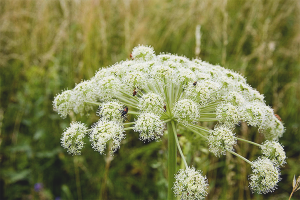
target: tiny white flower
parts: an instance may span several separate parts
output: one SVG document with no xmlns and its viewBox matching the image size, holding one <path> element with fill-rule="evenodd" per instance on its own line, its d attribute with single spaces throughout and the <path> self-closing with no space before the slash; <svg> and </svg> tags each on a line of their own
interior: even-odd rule
<svg viewBox="0 0 300 200">
<path fill-rule="evenodd" d="M 266 143 L 265 141 L 261 147 L 262 151 L 262 154 L 268 158 L 272 161 L 274 165 L 279 166 L 283 166 L 286 162 L 285 163 L 286 155 L 284 151 L 283 147 L 279 142 L 275 141 L 266 141 Z"/>
<path fill-rule="evenodd" d="M 220 125 L 222 126 L 216 126 L 214 130 L 209 134 L 208 139 L 209 147 L 209 151 L 219 157 L 221 155 L 226 155 L 226 151 L 228 150 L 233 151 L 233 146 L 236 145 L 237 141 L 234 134 L 231 129 L 224 125 Z"/>
<path fill-rule="evenodd" d="M 179 172 L 175 175 L 175 180 L 174 184 L 173 189 L 175 196 L 177 196 L 181 199 L 186 200 L 190 200 L 205 199 L 208 193 L 207 191 L 208 189 L 208 182 L 206 176 L 203 176 L 201 171 L 199 170 L 195 170 L 195 168 L 193 167 L 189 167 L 184 170 L 180 168 Z"/>
<path fill-rule="evenodd" d="M 76 155 L 80 155 L 81 153 L 81 149 L 82 149 L 84 144 L 85 144 L 83 140 L 88 130 L 86 126 L 82 123 L 78 122 L 74 122 L 72 123 L 71 123 L 70 127 L 67 128 L 62 135 L 61 140 L 61 144 L 63 148 L 67 149 L 67 151 L 69 154 Z"/>
<path fill-rule="evenodd" d="M 249 177 L 250 182 L 249 185 L 252 192 L 255 192 L 259 194 L 265 194 L 269 192 L 273 192 L 276 188 L 278 181 L 279 183 L 280 177 L 279 179 L 280 173 L 279 171 L 268 158 L 259 158 L 255 161 L 253 161 L 252 168 L 252 172 L 253 172 Z"/>
<path fill-rule="evenodd" d="M 140 139 L 144 141 L 147 140 L 151 140 L 158 139 L 163 135 L 164 125 L 162 121 L 160 120 L 159 116 L 152 113 L 143 113 L 139 115 L 138 118 L 135 123 L 134 130 L 140 133 Z"/>
</svg>

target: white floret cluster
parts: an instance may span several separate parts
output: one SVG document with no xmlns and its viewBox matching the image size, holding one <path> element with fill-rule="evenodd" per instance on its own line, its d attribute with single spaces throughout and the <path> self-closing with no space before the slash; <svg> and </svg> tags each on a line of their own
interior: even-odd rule
<svg viewBox="0 0 300 200">
<path fill-rule="evenodd" d="M 104 154 L 104 151 L 106 147 L 107 142 L 111 140 L 112 140 L 113 144 L 111 148 L 112 152 L 114 152 L 118 149 L 120 148 L 120 144 L 121 142 L 125 137 L 123 126 L 120 125 L 120 124 L 113 121 L 99 120 L 93 127 L 91 132 L 90 135 L 90 141 L 93 149 L 101 154 Z"/>
<path fill-rule="evenodd" d="M 176 196 L 180 197 L 180 199 L 192 200 L 199 199 L 205 199 L 206 196 L 208 192 L 207 193 L 208 187 L 208 182 L 206 177 L 201 174 L 203 173 L 199 170 L 197 170 L 193 167 L 189 167 L 184 170 L 182 168 L 175 176 L 175 182 L 173 188 L 175 195 Z"/>
<path fill-rule="evenodd" d="M 136 121 L 135 123 L 134 130 L 140 133 L 140 139 L 144 141 L 149 140 L 158 139 L 163 135 L 164 125 L 159 116 L 155 114 L 151 113 L 142 113 Z"/>
<path fill-rule="evenodd" d="M 253 161 L 252 168 L 252 172 L 254 173 L 249 176 L 250 183 L 249 184 L 252 191 L 252 192 L 256 192 L 259 194 L 263 193 L 264 194 L 271 192 L 275 190 L 277 186 L 277 184 L 280 180 L 280 176 L 279 178 L 280 173 L 278 169 L 278 168 L 273 165 L 272 161 L 267 158 L 259 158 L 255 161 Z"/>
<path fill-rule="evenodd" d="M 88 131 L 87 126 L 86 128 L 85 124 L 78 122 L 75 122 L 71 123 L 70 127 L 67 128 L 62 135 L 61 140 L 61 144 L 63 148 L 67 149 L 68 153 L 72 154 L 73 155 L 79 155 L 81 154 L 81 150 L 85 144 L 83 140 Z"/>
<path fill-rule="evenodd" d="M 208 137 L 209 149 L 212 153 L 219 157 L 221 155 L 226 155 L 227 150 L 234 151 L 233 146 L 236 145 L 237 141 L 235 137 L 235 135 L 230 128 L 224 125 L 216 127 L 215 128 L 213 131 L 212 130 Z"/>
<path fill-rule="evenodd" d="M 93 149 L 101 154 L 105 153 L 106 147 L 109 143 L 111 154 L 119 149 L 126 132 L 132 130 L 139 133 L 139 138 L 143 141 L 157 140 L 162 137 L 167 123 L 171 123 L 187 128 L 196 133 L 200 132 L 207 141 L 210 151 L 217 156 L 224 155 L 228 152 L 234 153 L 234 147 L 237 142 L 237 137 L 234 133 L 235 126 L 244 121 L 250 126 L 257 127 L 258 131 L 263 134 L 268 141 L 262 145 L 262 154 L 271 161 L 267 162 L 263 157 L 253 163 L 253 173 L 250 186 L 252 190 L 261 193 L 265 193 L 272 190 L 270 186 L 271 180 L 275 183 L 275 173 L 278 167 L 285 163 L 285 154 L 283 148 L 277 141 L 282 135 L 285 130 L 283 124 L 276 116 L 271 108 L 265 104 L 264 96 L 247 84 L 246 79 L 237 73 L 217 65 L 213 65 L 198 59 L 190 60 L 181 56 L 166 54 L 156 55 L 152 47 L 144 46 L 137 46 L 132 50 L 131 59 L 117 63 L 107 68 L 102 68 L 89 80 L 77 84 L 74 89 L 64 91 L 56 96 L 53 102 L 54 109 L 64 118 L 72 113 L 84 115 L 98 108 L 97 114 L 100 119 L 89 129 L 83 124 L 78 122 L 74 123 L 63 133 L 62 146 L 67 149 L 69 154 L 78 155 L 82 151 L 84 135 L 88 135 Z M 199 199 L 204 198 L 206 192 L 192 184 L 185 185 L 178 182 L 189 180 L 188 176 L 198 177 L 204 188 L 207 186 L 206 179 L 201 179 L 198 171 L 193 168 L 187 168 L 185 172 L 181 171 L 176 188 L 176 194 L 183 198 L 191 199 L 192 195 Z M 201 126 L 202 122 L 216 122 L 212 130 Z M 264 162 L 269 170 L 258 171 L 256 163 Z M 261 177 L 268 178 L 268 183 L 260 183 Z"/>
<path fill-rule="evenodd" d="M 266 157 L 270 159 L 274 165 L 280 167 L 278 166 L 283 166 L 286 162 L 286 155 L 282 145 L 279 142 L 275 141 L 265 141 L 263 145 L 261 146 L 262 154 Z"/>
</svg>

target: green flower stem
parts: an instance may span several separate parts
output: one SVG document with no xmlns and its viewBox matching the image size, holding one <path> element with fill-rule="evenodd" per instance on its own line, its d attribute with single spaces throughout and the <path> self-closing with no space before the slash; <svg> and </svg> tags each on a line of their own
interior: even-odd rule
<svg viewBox="0 0 300 200">
<path fill-rule="evenodd" d="M 139 112 L 131 111 L 129 109 L 128 114 L 139 115 L 140 113 Z"/>
<path fill-rule="evenodd" d="M 180 146 L 178 139 L 175 125 L 174 121 L 171 121 L 174 135 L 177 146 L 177 147 L 182 158 L 185 164 L 186 169 L 188 166 L 185 158 Z"/>
<path fill-rule="evenodd" d="M 205 122 L 205 121 L 209 122 L 214 121 L 219 121 L 219 119 L 215 118 L 201 118 L 197 121 Z"/>
<path fill-rule="evenodd" d="M 173 185 L 175 181 L 176 167 L 176 160 L 177 156 L 176 151 L 176 142 L 175 137 L 172 126 L 173 121 L 171 121 L 167 123 L 168 135 L 168 200 L 172 200 L 175 199 L 174 194 L 172 190 Z"/>
<path fill-rule="evenodd" d="M 240 155 L 230 150 L 227 150 L 227 151 L 236 156 L 240 158 L 251 165 L 254 164 L 252 162 Z"/>
<path fill-rule="evenodd" d="M 85 103 L 91 104 L 99 106 L 102 104 L 98 102 L 85 101 Z"/>
<path fill-rule="evenodd" d="M 131 125 L 136 123 L 134 122 L 130 122 L 126 123 L 123 123 L 123 125 Z"/>
<path fill-rule="evenodd" d="M 196 129 L 201 130 L 201 131 L 207 133 L 208 134 L 212 131 L 210 129 L 199 126 L 198 126 L 191 124 L 186 125 Z"/>
<path fill-rule="evenodd" d="M 166 123 L 171 121 L 171 119 L 170 119 L 163 121 L 163 123 Z"/>
<path fill-rule="evenodd" d="M 130 130 L 134 129 L 134 127 L 128 127 L 123 129 L 125 130 L 123 131 Z"/>
<path fill-rule="evenodd" d="M 186 127 L 186 128 L 195 133 L 199 135 L 203 138 L 207 139 L 207 136 L 206 136 L 202 134 L 197 130 L 191 127 L 187 126 Z"/>
<path fill-rule="evenodd" d="M 218 102 L 216 102 L 212 103 L 200 108 L 201 112 L 207 111 L 205 112 L 214 111 L 215 111 L 216 106 L 221 102 L 216 101 Z"/>
<path fill-rule="evenodd" d="M 259 144 L 248 140 L 236 137 L 236 139 L 242 141 L 255 145 L 259 147 L 263 146 Z"/>
<path fill-rule="evenodd" d="M 200 116 L 201 114 L 200 118 L 216 118 L 216 113 L 202 113 L 201 111 Z"/>
</svg>

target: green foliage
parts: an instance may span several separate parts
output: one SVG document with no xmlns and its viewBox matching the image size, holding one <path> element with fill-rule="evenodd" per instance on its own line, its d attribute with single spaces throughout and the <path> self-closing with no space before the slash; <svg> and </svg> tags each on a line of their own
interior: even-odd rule
<svg viewBox="0 0 300 200">
<path fill-rule="evenodd" d="M 158 1 L 115 1 L 81 0 L 75 1 L 57 0 L 47 1 L 27 0 L 2 0 L 0 4 L 0 147 L 0 199 L 53 199 L 57 197 L 64 199 L 165 199 L 167 194 L 167 148 L 167 138 L 163 138 L 161 142 L 144 143 L 138 140 L 136 133 L 129 134 L 120 149 L 113 158 L 99 155 L 90 148 L 85 148 L 81 156 L 71 157 L 60 146 L 60 135 L 71 120 L 82 116 L 61 120 L 52 108 L 53 97 L 61 90 L 72 87 L 83 79 L 88 79 L 100 68 L 128 58 L 132 48 L 139 44 L 152 45 L 157 53 L 162 52 L 176 53 L 191 58 L 198 56 L 206 61 L 236 70 L 245 76 L 250 84 L 264 94 L 267 102 L 282 119 L 286 127 L 286 132 L 281 140 L 287 153 L 287 164 L 282 170 L 282 179 L 276 192 L 266 195 L 255 195 L 250 193 L 247 180 L 250 169 L 242 160 L 234 159 L 229 155 L 218 158 L 208 153 L 205 141 L 198 140 L 189 132 L 180 138 L 188 162 L 208 176 L 210 186 L 208 199 L 288 199 L 294 174 L 299 174 L 300 159 L 299 118 L 300 106 L 298 102 L 300 98 L 300 39 L 300 3 L 294 0 L 250 1 L 230 0 L 206 1 Z M 245 145 L 235 150 L 252 161 L 259 152 L 256 147 Z M 201 24 L 201 54 L 195 55 L 195 27 Z M 240 134 L 254 137 L 255 130 L 242 124 L 239 128 Z M 34 190 L 35 183 L 43 183 L 43 189 L 39 192 Z M 91 124 L 97 120 L 95 116 L 84 117 Z M 257 136 L 252 140 L 259 143 L 264 140 L 262 136 Z M 299 193 L 294 193 L 293 199 L 300 198 Z M 178 156 L 178 167 L 182 164 Z"/>
</svg>

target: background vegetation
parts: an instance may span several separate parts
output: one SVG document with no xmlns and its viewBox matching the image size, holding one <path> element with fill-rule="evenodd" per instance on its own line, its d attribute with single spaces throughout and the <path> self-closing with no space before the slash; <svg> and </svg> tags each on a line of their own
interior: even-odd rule
<svg viewBox="0 0 300 200">
<path fill-rule="evenodd" d="M 287 163 L 282 170 L 282 180 L 275 192 L 267 195 L 250 194 L 247 177 L 251 170 L 248 164 L 230 155 L 218 158 L 208 153 L 205 141 L 187 140 L 193 137 L 188 133 L 180 139 L 189 163 L 204 172 L 208 177 L 210 185 L 208 199 L 287 199 L 292 189 L 292 180 L 294 175 L 300 175 L 300 139 L 299 135 L 300 87 L 300 1 L 294 0 L 204 0 L 200 1 L 196 0 L 125 0 L 121 1 L 113 0 L 0 0 L 0 149 L 0 199 L 165 199 L 167 190 L 166 171 L 167 142 L 165 137 L 161 142 L 142 143 L 134 132 L 128 134 L 120 149 L 114 157 L 102 156 L 87 146 L 83 151 L 81 156 L 70 156 L 60 146 L 60 135 L 73 119 L 79 119 L 80 115 L 62 120 L 52 109 L 52 100 L 56 94 L 67 88 L 72 88 L 83 79 L 90 79 L 98 69 L 128 58 L 133 47 L 139 44 L 152 45 L 157 53 L 168 52 L 185 55 L 189 58 L 198 57 L 213 64 L 218 64 L 239 72 L 248 78 L 248 83 L 265 95 L 266 102 L 279 114 L 286 126 L 286 133 L 280 141 L 285 147 L 288 158 Z M 258 148 L 244 144 L 237 146 L 236 151 L 253 161 L 259 153 Z M 261 143 L 263 138 L 257 131 L 241 124 L 238 134 Z M 201 25 L 201 51 L 195 53 L 196 44 L 195 33 L 197 25 Z M 93 116 L 85 119 L 91 123 L 97 119 Z M 300 199 L 300 192 L 295 192 L 294 199 Z M 39 191 L 37 183 L 43 184 Z"/>
</svg>

